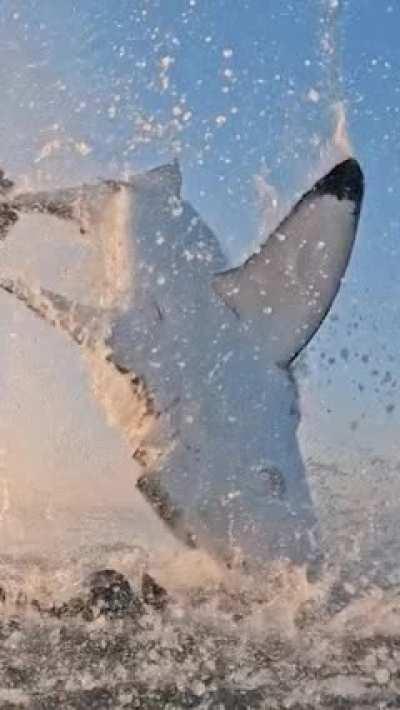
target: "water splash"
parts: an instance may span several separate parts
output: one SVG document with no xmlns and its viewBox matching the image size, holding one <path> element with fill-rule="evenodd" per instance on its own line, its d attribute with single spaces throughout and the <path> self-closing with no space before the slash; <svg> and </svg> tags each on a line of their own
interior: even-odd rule
<svg viewBox="0 0 400 710">
<path fill-rule="evenodd" d="M 320 46 L 321 60 L 325 83 L 325 89 L 324 94 L 328 112 L 332 125 L 332 133 L 331 138 L 325 145 L 322 150 L 330 161 L 341 160 L 353 154 L 347 123 L 346 104 L 343 94 L 342 45 L 342 28 L 344 6 L 342 0 L 323 0 L 320 22 L 321 28 Z M 331 168 L 331 163 L 326 165 Z"/>
<path fill-rule="evenodd" d="M 254 181 L 256 204 L 259 214 L 259 227 L 257 239 L 249 246 L 249 253 L 274 230 L 288 212 L 292 203 L 324 174 L 328 172 L 338 163 L 354 154 L 348 128 L 346 104 L 343 94 L 342 51 L 341 27 L 344 7 L 341 0 L 318 0 L 319 24 L 319 62 L 322 73 L 321 90 L 310 89 L 306 99 L 318 102 L 326 115 L 325 129 L 328 134 L 328 139 L 316 134 L 311 137 L 311 142 L 319 147 L 319 152 L 311 166 L 305 166 L 295 193 L 289 195 L 284 188 L 278 189 L 271 179 L 271 171 L 266 167 L 263 174 L 256 175 Z"/>
<path fill-rule="evenodd" d="M 344 159 L 352 155 L 353 151 L 348 131 L 346 111 L 344 102 L 341 101 L 333 106 L 333 110 L 335 123 L 335 128 L 332 139 L 332 143 L 340 153 L 339 158 Z"/>
</svg>

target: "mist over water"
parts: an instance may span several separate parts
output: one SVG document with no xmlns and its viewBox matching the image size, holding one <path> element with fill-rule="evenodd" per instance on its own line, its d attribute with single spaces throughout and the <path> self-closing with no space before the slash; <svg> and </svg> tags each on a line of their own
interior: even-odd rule
<svg viewBox="0 0 400 710">
<path fill-rule="evenodd" d="M 40 697 L 66 707 L 82 707 L 84 693 L 94 707 L 134 707 L 138 697 L 151 697 L 149 707 L 243 707 L 328 707 L 340 702 L 383 708 L 399 701 L 398 612 L 399 557 L 398 526 L 397 368 L 385 318 L 377 329 L 375 351 L 372 333 L 379 311 L 365 301 L 360 268 L 373 276 L 373 265 L 361 252 L 371 234 L 363 221 L 353 262 L 332 314 L 293 370 L 300 389 L 301 420 L 298 437 L 321 526 L 325 564 L 319 579 L 307 579 L 304 571 L 277 565 L 257 580 L 225 568 L 203 551 L 186 549 L 171 533 L 134 487 L 140 470 L 131 455 L 143 420 L 142 401 L 131 399 L 127 381 L 117 377 L 99 349 L 85 355 L 59 328 L 52 328 L 5 292 L 0 297 L 0 585 L 5 595 L 0 626 L 7 655 L 18 654 L 29 671 L 18 693 L 4 673 L 0 702 L 39 708 Z M 237 263 L 273 230 L 298 196 L 341 159 L 364 150 L 368 188 L 370 160 L 353 106 L 363 105 L 347 81 L 341 48 L 348 4 L 334 0 L 312 3 L 304 18 L 290 3 L 273 3 L 270 19 L 262 3 L 242 10 L 243 37 L 234 32 L 238 9 L 229 20 L 223 0 L 210 9 L 192 1 L 163 11 L 159 3 L 138 2 L 127 20 L 125 3 L 101 11 L 93 2 L 69 15 L 67 4 L 21 3 L 21 11 L 1 11 L 2 34 L 2 73 L 6 98 L 2 122 L 6 138 L 1 165 L 21 190 L 80 184 L 100 178 L 125 178 L 178 156 L 182 166 L 184 194 L 216 232 L 231 263 Z M 0 242 L 1 276 L 17 274 L 36 289 L 39 284 L 85 304 L 111 309 L 128 302 L 132 291 L 129 243 L 120 236 L 126 233 L 127 209 L 122 197 L 111 205 L 105 227 L 95 244 L 76 225 L 37 215 L 19 221 L 11 239 Z M 84 594 L 89 574 L 107 568 L 123 573 L 139 597 L 144 574 L 149 573 L 170 595 L 162 611 L 148 603 L 139 617 L 131 609 L 106 621 L 102 613 L 87 621 L 80 613 L 63 616 L 48 611 Z M 59 688 L 48 684 L 49 672 L 33 675 L 34 639 L 39 637 L 42 670 L 52 654 L 58 661 Z M 287 47 L 302 32 L 301 62 Z M 69 634 L 79 653 L 72 660 L 61 636 Z M 96 671 L 95 647 L 104 651 L 100 671 Z M 367 219 L 377 224 L 367 191 Z M 388 251 L 397 256 L 388 236 Z M 107 330 L 107 319 L 96 324 Z M 18 628 L 10 623 L 19 614 Z"/>
</svg>

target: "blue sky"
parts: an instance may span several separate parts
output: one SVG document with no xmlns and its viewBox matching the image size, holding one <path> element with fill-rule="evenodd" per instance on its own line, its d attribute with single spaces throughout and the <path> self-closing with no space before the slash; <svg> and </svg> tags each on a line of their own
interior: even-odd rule
<svg viewBox="0 0 400 710">
<path fill-rule="evenodd" d="M 268 176 L 286 201 L 307 184 L 307 176 L 318 160 L 317 136 L 322 143 L 330 134 L 328 75 L 320 49 L 321 21 L 324 17 L 324 0 L 292 2 L 285 0 L 126 0 L 73 2 L 65 0 L 19 0 L 0 10 L 0 79 L 3 91 L 0 127 L 4 168 L 15 176 L 32 175 L 44 181 L 71 181 L 148 167 L 179 153 L 184 173 L 185 193 L 233 252 L 237 253 L 255 237 L 253 177 L 257 172 Z M 394 1 L 346 0 L 340 20 L 343 95 L 346 101 L 351 140 L 366 175 L 366 194 L 358 240 L 345 285 L 335 305 L 333 318 L 325 323 L 308 354 L 311 378 L 307 385 L 314 393 L 314 408 L 318 408 L 320 437 L 328 442 L 336 438 L 346 449 L 369 446 L 397 457 L 397 433 L 400 422 L 399 371 L 400 280 L 398 276 L 399 239 L 400 105 L 400 5 Z M 45 146 L 54 148 L 46 158 Z"/>
</svg>

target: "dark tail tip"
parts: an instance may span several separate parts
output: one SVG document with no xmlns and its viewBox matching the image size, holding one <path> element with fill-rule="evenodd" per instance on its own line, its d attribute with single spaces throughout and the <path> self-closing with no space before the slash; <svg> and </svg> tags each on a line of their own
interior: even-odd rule
<svg viewBox="0 0 400 710">
<path fill-rule="evenodd" d="M 364 177 L 360 166 L 357 160 L 353 158 L 348 158 L 337 165 L 325 176 L 317 182 L 314 188 L 315 192 L 322 194 L 330 194 L 335 196 L 340 200 L 345 199 L 350 200 L 360 205 L 362 200 L 364 188 Z"/>
</svg>

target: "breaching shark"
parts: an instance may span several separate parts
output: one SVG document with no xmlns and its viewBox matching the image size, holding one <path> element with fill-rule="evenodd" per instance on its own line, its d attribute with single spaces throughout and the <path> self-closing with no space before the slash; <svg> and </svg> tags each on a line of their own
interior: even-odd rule
<svg viewBox="0 0 400 710">
<path fill-rule="evenodd" d="M 10 238 L 19 221 L 39 212 L 56 232 L 60 220 L 69 221 L 83 238 L 102 245 L 107 263 L 103 276 L 104 293 L 97 304 L 78 302 L 44 287 L 35 288 L 16 277 L 0 277 L 1 288 L 17 297 L 42 318 L 65 331 L 88 353 L 98 353 L 128 395 L 118 414 L 118 401 L 114 401 L 115 420 L 130 442 L 132 455 L 141 468 L 136 485 L 162 518 L 188 545 L 204 547 L 219 559 L 260 566 L 277 559 L 288 559 L 303 566 L 321 555 L 318 523 L 296 435 L 300 417 L 297 390 L 290 366 L 317 331 L 335 299 L 352 252 L 363 198 L 363 174 L 357 161 L 350 157 L 337 165 L 305 193 L 282 222 L 247 260 L 236 268 L 229 268 L 218 240 L 193 207 L 181 196 L 182 178 L 177 161 L 122 181 L 109 181 L 46 192 L 19 193 L 1 174 L 0 211 L 0 239 Z M 110 404 L 112 397 L 103 392 L 103 400 Z"/>
</svg>

